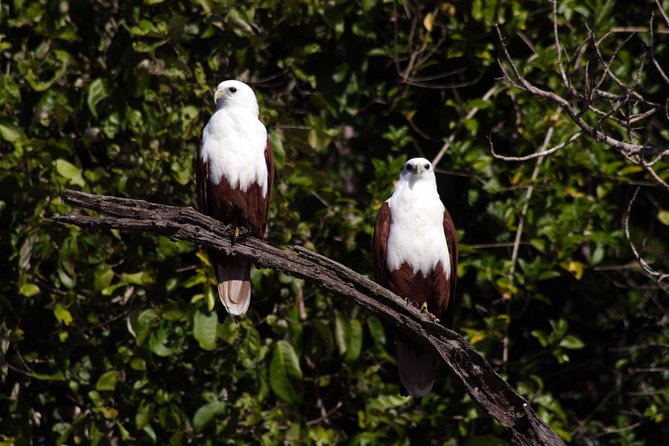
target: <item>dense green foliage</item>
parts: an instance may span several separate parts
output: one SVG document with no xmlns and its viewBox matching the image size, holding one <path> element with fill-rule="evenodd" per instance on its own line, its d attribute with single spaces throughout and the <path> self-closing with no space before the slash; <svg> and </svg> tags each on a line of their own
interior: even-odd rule
<svg viewBox="0 0 669 446">
<path fill-rule="evenodd" d="M 193 162 L 201 129 L 213 110 L 213 86 L 230 77 L 249 81 L 256 90 L 278 163 L 268 240 L 277 246 L 306 245 L 363 273 L 370 273 L 371 232 L 377 209 L 388 196 L 404 160 L 417 154 L 433 159 L 450 136 L 450 145 L 437 165 L 440 194 L 455 220 L 461 243 L 456 329 L 484 354 L 563 439 L 580 444 L 669 444 L 669 305 L 667 290 L 642 271 L 624 235 L 623 214 L 637 184 L 642 186 L 631 213 L 630 235 L 642 255 L 656 271 L 669 271 L 669 197 L 643 169 L 614 149 L 586 137 L 538 162 L 514 163 L 493 159 L 488 148 L 490 136 L 498 152 L 520 156 L 539 151 L 550 128 L 555 128 L 549 146 L 565 141 L 579 129 L 552 104 L 513 88 L 501 78 L 498 43 L 491 25 L 498 22 L 514 59 L 531 82 L 562 94 L 548 2 L 460 1 L 419 3 L 364 0 L 215 1 L 13 0 L 0 6 L 0 444 L 112 444 L 131 439 L 143 443 L 490 444 L 509 438 L 444 370 L 433 393 L 417 404 L 399 396 L 382 321 L 303 282 L 271 271 L 253 271 L 253 309 L 236 325 L 216 318 L 213 270 L 197 247 L 146 234 L 83 231 L 54 223 L 49 217 L 74 210 L 59 197 L 65 187 L 191 207 L 195 202 Z M 653 52 L 660 66 L 669 67 L 669 38 L 655 1 L 561 1 L 558 12 L 563 47 L 574 55 L 590 29 L 599 37 L 615 28 L 648 28 L 651 14 L 655 14 Z M 616 31 L 601 43 L 602 51 L 621 80 L 631 84 L 640 72 L 638 91 L 665 105 L 668 87 L 650 61 L 650 33 Z M 669 147 L 669 122 L 663 110 L 636 132 L 660 147 Z M 588 52 L 570 63 L 586 88 L 597 73 L 597 58 Z M 517 259 L 511 257 L 519 222 L 524 224 Z M 654 164 L 659 177 L 669 182 L 669 162 Z M 625 130 L 608 122 L 605 130 L 626 139 Z M 521 214 L 530 186 L 532 193 L 525 216 Z"/>
</svg>

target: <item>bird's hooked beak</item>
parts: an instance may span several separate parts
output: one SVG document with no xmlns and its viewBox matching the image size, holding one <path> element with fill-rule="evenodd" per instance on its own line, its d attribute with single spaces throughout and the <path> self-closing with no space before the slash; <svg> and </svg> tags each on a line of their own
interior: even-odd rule
<svg viewBox="0 0 669 446">
<path fill-rule="evenodd" d="M 423 169 L 423 166 L 419 163 L 420 164 L 416 164 L 415 169 L 415 173 L 416 175 L 420 175 Z"/>
<path fill-rule="evenodd" d="M 220 109 L 223 105 L 225 101 L 224 94 L 225 90 L 223 89 L 216 89 L 214 96 L 214 98 L 215 104 L 217 109 Z"/>
</svg>

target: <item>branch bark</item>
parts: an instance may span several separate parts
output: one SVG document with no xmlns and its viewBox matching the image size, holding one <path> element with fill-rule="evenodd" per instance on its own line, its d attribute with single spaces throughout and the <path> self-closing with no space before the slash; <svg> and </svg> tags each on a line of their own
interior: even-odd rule
<svg viewBox="0 0 669 446">
<path fill-rule="evenodd" d="M 406 304 L 405 300 L 367 278 L 337 262 L 300 246 L 293 247 L 293 251 L 279 249 L 253 237 L 242 235 L 233 242 L 225 225 L 190 208 L 181 208 L 142 201 L 66 190 L 64 194 L 65 200 L 81 207 L 104 213 L 109 216 L 96 216 L 69 214 L 55 217 L 55 221 L 92 229 L 114 229 L 157 233 L 175 240 L 186 240 L 208 249 L 214 249 L 247 258 L 259 267 L 273 269 L 310 281 L 328 293 L 350 299 L 367 310 L 386 319 L 395 327 L 435 350 L 455 376 L 461 381 L 469 395 L 503 426 L 508 429 L 515 442 L 520 445 L 564 445 L 563 441 L 539 418 L 526 400 L 520 396 L 500 377 L 486 360 L 460 335 L 429 319 L 416 308 Z"/>
</svg>

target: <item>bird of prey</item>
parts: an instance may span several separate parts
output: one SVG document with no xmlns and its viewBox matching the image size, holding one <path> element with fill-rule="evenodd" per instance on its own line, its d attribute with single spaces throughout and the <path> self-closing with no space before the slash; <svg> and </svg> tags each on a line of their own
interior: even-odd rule
<svg viewBox="0 0 669 446">
<path fill-rule="evenodd" d="M 437 190 L 435 173 L 430 162 L 423 158 L 412 158 L 405 164 L 391 196 L 381 207 L 374 227 L 373 246 L 373 257 L 375 280 L 380 284 L 435 316 L 447 327 L 452 327 L 457 269 L 458 248 L 455 228 L 449 213 L 441 201 Z M 406 335 L 398 332 L 393 334 L 401 394 L 405 396 L 422 397 L 431 391 L 437 371 L 438 359 L 435 353 L 416 342 Z"/>
<path fill-rule="evenodd" d="M 259 119 L 259 109 L 254 91 L 247 85 L 237 80 L 226 80 L 217 86 L 214 97 L 216 110 L 204 128 L 197 158 L 196 181 L 198 205 L 201 212 L 230 225 L 237 231 L 245 227 L 253 237 L 264 239 L 271 193 L 274 177 L 274 159 L 266 129 Z M 227 312 L 234 317 L 246 313 L 250 303 L 251 287 L 249 273 L 250 266 L 247 260 L 241 257 L 213 251 L 209 253 L 217 275 L 219 297 Z"/>
</svg>

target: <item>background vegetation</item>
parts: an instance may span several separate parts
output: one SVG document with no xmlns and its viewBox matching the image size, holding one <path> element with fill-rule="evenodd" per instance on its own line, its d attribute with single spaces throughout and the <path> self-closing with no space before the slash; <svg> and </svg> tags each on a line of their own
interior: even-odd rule
<svg viewBox="0 0 669 446">
<path fill-rule="evenodd" d="M 360 0 L 221 1 L 13 0 L 0 6 L 0 444 L 236 443 L 393 444 L 498 445 L 509 438 L 444 370 L 432 394 L 417 404 L 399 397 L 383 322 L 300 281 L 269 271 L 253 271 L 253 310 L 236 325 L 216 320 L 211 266 L 197 247 L 152 235 L 83 231 L 51 222 L 49 217 L 72 210 L 59 198 L 64 187 L 185 206 L 195 204 L 193 163 L 201 129 L 213 110 L 213 86 L 230 77 L 249 81 L 256 90 L 275 151 L 277 171 L 268 241 L 278 246 L 303 245 L 369 274 L 371 234 L 377 208 L 387 197 L 405 159 L 418 155 L 437 160 L 439 193 L 454 217 L 461 243 L 456 329 L 489 359 L 564 440 L 578 444 L 669 444 L 669 305 L 665 272 L 669 272 L 669 187 L 669 163 L 659 155 L 652 175 L 637 158 L 586 136 L 557 152 L 522 163 L 494 159 L 488 146 L 505 155 L 527 155 L 567 140 L 579 130 L 564 111 L 505 82 L 497 60 L 501 47 L 493 27 L 497 23 L 521 72 L 534 84 L 567 97 L 579 108 L 590 103 L 569 93 L 559 75 L 549 2 L 473 1 L 428 2 Z M 613 98 L 597 126 L 617 138 L 668 148 L 667 90 L 661 67 L 669 67 L 669 28 L 661 16 L 669 1 L 560 1 L 557 20 L 568 67 L 579 91 L 600 87 L 634 100 L 629 86 L 658 108 L 631 129 L 615 119 L 648 110 L 639 100 L 617 110 Z M 649 268 L 642 268 L 625 235 L 624 212 L 638 187 L 629 222 L 630 239 Z M 601 76 L 603 59 L 622 83 Z M 602 57 L 583 45 L 593 32 Z"/>
</svg>

